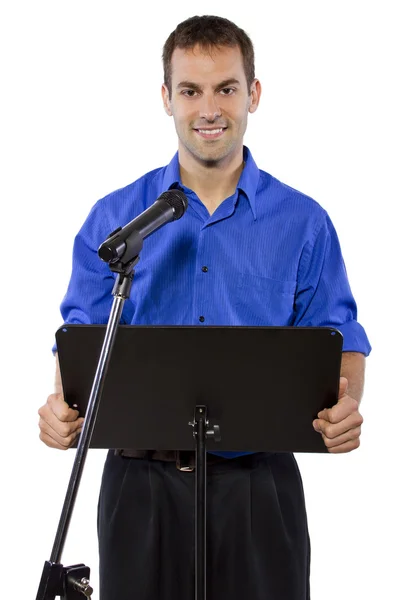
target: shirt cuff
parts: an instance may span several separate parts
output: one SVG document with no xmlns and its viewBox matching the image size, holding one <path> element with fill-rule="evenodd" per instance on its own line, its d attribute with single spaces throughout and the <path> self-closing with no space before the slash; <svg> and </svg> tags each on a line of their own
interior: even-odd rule
<svg viewBox="0 0 400 600">
<path fill-rule="evenodd" d="M 334 325 L 334 328 L 340 331 L 343 336 L 343 345 L 342 352 L 358 352 L 368 356 L 371 351 L 371 346 L 363 327 L 355 320 L 351 320 L 341 325 Z"/>
</svg>

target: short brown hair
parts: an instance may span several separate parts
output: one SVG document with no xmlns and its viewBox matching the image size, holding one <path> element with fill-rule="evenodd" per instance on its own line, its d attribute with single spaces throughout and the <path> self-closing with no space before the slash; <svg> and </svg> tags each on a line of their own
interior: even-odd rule
<svg viewBox="0 0 400 600">
<path fill-rule="evenodd" d="M 254 55 L 254 50 L 252 42 L 246 32 L 227 19 L 215 16 L 203 15 L 205 16 L 195 16 L 188 19 L 179 24 L 176 28 L 169 36 L 164 45 L 162 57 L 164 72 L 164 82 L 171 96 L 171 60 L 173 52 L 176 48 L 187 49 L 192 49 L 194 46 L 199 45 L 206 50 L 210 50 L 214 47 L 223 46 L 234 47 L 239 46 L 243 59 L 243 63 L 249 94 L 251 85 L 255 78 Z"/>
</svg>

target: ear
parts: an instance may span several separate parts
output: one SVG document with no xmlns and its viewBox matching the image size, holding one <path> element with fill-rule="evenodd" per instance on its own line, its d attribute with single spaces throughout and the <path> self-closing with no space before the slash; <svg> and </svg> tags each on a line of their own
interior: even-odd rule
<svg viewBox="0 0 400 600">
<path fill-rule="evenodd" d="M 262 92 L 260 81 L 256 78 L 251 85 L 250 96 L 249 111 L 250 113 L 254 113 L 257 109 L 259 104 L 261 95 L 261 90 Z"/>
<path fill-rule="evenodd" d="M 172 116 L 171 101 L 170 103 L 169 93 L 167 88 L 165 84 L 162 84 L 162 94 L 164 109 L 168 116 Z"/>
</svg>

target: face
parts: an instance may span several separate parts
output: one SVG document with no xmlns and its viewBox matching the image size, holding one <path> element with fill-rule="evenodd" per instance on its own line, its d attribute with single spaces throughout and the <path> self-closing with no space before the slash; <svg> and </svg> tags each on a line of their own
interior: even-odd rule
<svg viewBox="0 0 400 600">
<path fill-rule="evenodd" d="M 164 106 L 168 115 L 173 116 L 179 141 L 180 158 L 191 157 L 204 164 L 219 163 L 242 152 L 243 137 L 246 130 L 248 113 L 253 113 L 257 108 L 261 91 L 260 83 L 256 80 L 252 83 L 250 95 L 246 80 L 240 48 L 221 47 L 212 49 L 211 53 L 197 46 L 190 50 L 175 49 L 171 60 L 172 73 L 170 97 L 165 84 L 162 88 Z"/>
</svg>

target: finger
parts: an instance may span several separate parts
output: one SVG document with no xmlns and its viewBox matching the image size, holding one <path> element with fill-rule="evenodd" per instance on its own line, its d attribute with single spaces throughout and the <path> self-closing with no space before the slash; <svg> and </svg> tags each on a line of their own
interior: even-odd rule
<svg viewBox="0 0 400 600">
<path fill-rule="evenodd" d="M 358 439 L 361 434 L 361 427 L 357 427 L 350 430 L 332 439 L 328 437 L 323 434 L 321 434 L 324 442 L 327 448 L 334 448 L 342 445 L 348 442 L 351 442 Z"/>
<path fill-rule="evenodd" d="M 50 436 L 42 431 L 40 431 L 39 437 L 41 441 L 51 448 L 57 448 L 55 449 L 65 450 L 69 449 L 68 447 L 60 445 Z"/>
<path fill-rule="evenodd" d="M 321 428 L 325 435 L 330 438 L 334 438 L 348 431 L 357 427 L 361 426 L 363 422 L 363 418 L 361 414 L 357 411 L 352 413 L 348 416 L 338 423 L 322 423 Z"/>
<path fill-rule="evenodd" d="M 54 448 L 63 450 L 67 450 L 69 448 L 63 447 L 58 444 L 49 436 L 42 431 L 40 431 L 39 437 L 42 442 L 46 444 L 47 447 Z"/>
<path fill-rule="evenodd" d="M 338 423 L 346 419 L 350 415 L 358 412 L 358 405 L 357 401 L 349 396 L 345 395 L 331 408 L 322 410 L 317 415 L 319 419 L 325 420 L 331 423 Z"/>
<path fill-rule="evenodd" d="M 80 418 L 73 422 L 67 422 L 59 421 L 55 415 L 51 411 L 47 411 L 43 418 L 41 415 L 39 422 L 39 428 L 44 430 L 58 440 L 68 437 L 77 432 L 78 429 L 82 427 L 84 419 Z M 55 435 L 52 434 L 53 431 Z"/>
<path fill-rule="evenodd" d="M 71 432 L 75 431 L 78 427 L 82 426 L 84 420 L 83 417 L 79 417 L 72 421 L 64 421 L 59 419 L 53 411 L 48 402 L 42 407 L 38 411 L 40 418 L 44 421 L 61 436 L 64 437 L 69 436 Z"/>
<path fill-rule="evenodd" d="M 324 434 L 328 438 L 332 439 L 341 435 L 354 428 L 361 426 L 363 422 L 363 416 L 358 412 L 353 413 L 338 423 L 333 423 L 329 421 L 322 419 L 317 419 L 313 421 L 313 425 L 315 430 L 319 432 Z"/>
<path fill-rule="evenodd" d="M 349 441 L 336 447 L 328 448 L 328 452 L 332 454 L 336 454 L 345 453 L 352 451 L 360 447 L 360 437 L 355 440 Z"/>
<path fill-rule="evenodd" d="M 82 426 L 76 426 L 74 422 L 74 428 L 68 432 L 67 430 L 60 432 L 52 427 L 45 421 L 41 418 L 39 422 L 39 427 L 42 432 L 50 437 L 58 444 L 64 447 L 69 447 L 73 442 L 76 437 L 82 429 Z M 67 425 L 61 422 L 57 422 L 58 425 L 64 426 Z"/>
<path fill-rule="evenodd" d="M 52 437 L 47 434 L 43 433 L 45 432 L 40 432 L 39 439 L 43 442 L 49 447 L 61 450 L 66 450 L 70 449 L 73 445 L 75 441 L 76 437 L 69 446 L 62 445 L 55 441 Z"/>
<path fill-rule="evenodd" d="M 69 406 L 64 400 L 62 394 L 53 394 L 48 397 L 47 403 L 53 412 L 60 421 L 71 422 L 76 420 L 79 415 L 79 411 L 71 408 Z"/>
<path fill-rule="evenodd" d="M 55 431 L 44 422 L 40 423 L 40 432 L 39 437 L 44 443 L 50 447 L 56 448 L 60 449 L 65 450 L 71 447 L 74 443 L 78 435 L 78 431 L 73 432 L 70 436 L 66 437 L 62 437 L 58 435 Z"/>
</svg>

